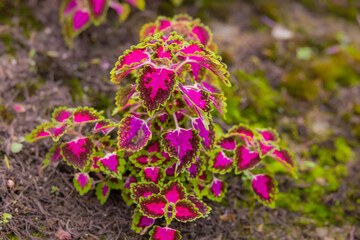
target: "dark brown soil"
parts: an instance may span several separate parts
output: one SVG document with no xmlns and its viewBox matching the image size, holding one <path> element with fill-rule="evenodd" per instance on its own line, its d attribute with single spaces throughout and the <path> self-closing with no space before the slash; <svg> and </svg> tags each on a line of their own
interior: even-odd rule
<svg viewBox="0 0 360 240">
<path fill-rule="evenodd" d="M 25 136 L 39 124 L 48 120 L 53 109 L 58 106 L 73 106 L 85 105 L 109 109 L 108 116 L 117 89 L 109 80 L 109 71 L 121 53 L 138 41 L 138 32 L 144 23 L 155 20 L 158 14 L 166 14 L 166 6 L 159 1 L 147 1 L 146 11 L 140 12 L 134 11 L 128 20 L 118 26 L 114 26 L 116 16 L 110 15 L 105 23 L 98 27 L 91 27 L 75 39 L 75 46 L 73 50 L 69 50 L 64 43 L 58 18 L 60 0 L 52 1 L 37 0 L 19 1 L 5 0 L 6 14 L 14 14 L 10 22 L 0 23 L 0 36 L 11 36 L 11 43 L 7 45 L 0 41 L 0 154 L 0 218 L 2 213 L 9 213 L 13 216 L 8 223 L 0 225 L 0 239 L 48 239 L 57 239 L 61 229 L 71 234 L 71 239 L 148 239 L 148 235 L 140 236 L 131 230 L 132 207 L 128 207 L 123 201 L 119 192 L 112 192 L 108 201 L 102 206 L 93 192 L 80 196 L 74 188 L 72 182 L 73 170 L 65 164 L 52 165 L 42 171 L 41 164 L 50 146 L 50 142 L 31 144 L 24 142 L 21 152 L 16 154 L 12 153 L 10 148 L 12 143 Z M 184 239 L 240 240 L 245 239 L 347 239 L 351 240 L 360 239 L 359 223 L 355 225 L 345 222 L 341 225 L 327 226 L 325 235 L 316 223 L 297 225 L 302 214 L 279 208 L 271 209 L 258 204 L 251 208 L 241 206 L 240 202 L 249 201 L 249 189 L 243 185 L 241 179 L 235 176 L 227 176 L 229 187 L 226 199 L 221 203 L 208 202 L 213 210 L 209 217 L 190 223 L 173 225 L 179 229 Z M 231 70 L 244 69 L 249 72 L 259 69 L 264 71 L 271 85 L 276 89 L 286 69 L 265 57 L 264 52 L 265 46 L 283 43 L 275 42 L 267 30 L 258 30 L 253 27 L 254 19 L 259 19 L 262 15 L 257 6 L 249 1 L 232 1 L 222 3 L 221 8 L 204 8 L 188 2 L 175 12 L 183 11 L 195 16 L 201 15 L 213 31 L 214 38 Z M 306 25 L 310 22 L 309 28 L 316 28 L 321 25 L 326 27 L 323 34 L 316 32 L 318 38 L 331 34 L 344 25 L 350 34 L 359 37 L 359 27 L 340 18 L 329 18 L 326 13 L 316 13 L 293 1 L 286 1 L 286 6 L 293 14 L 288 13 L 289 27 L 293 24 Z M 346 184 L 351 182 L 360 186 L 359 166 L 356 162 L 349 165 L 349 175 L 338 192 L 334 193 L 333 199 L 341 199 L 341 195 L 347 193 Z M 360 90 L 358 85 L 345 92 L 333 103 L 329 103 L 330 107 L 345 106 L 350 96 L 358 99 Z M 280 191 L 299 186 L 287 174 L 278 178 Z M 289 141 L 294 153 L 299 153 L 307 145 Z M 299 102 L 291 103 L 301 108 L 310 109 L 309 103 Z M 20 104 L 25 108 L 24 112 L 13 111 L 14 104 Z M 358 207 L 351 213 L 352 217 L 360 215 L 360 211 Z M 103 101 L 104 95 L 110 99 L 109 103 Z M 9 187 L 9 180 L 14 181 L 14 187 Z M 296 121 L 298 117 L 291 117 L 288 121 Z M 28 16 L 23 15 L 23 11 L 32 13 Z M 297 155 L 297 160 L 302 161 L 301 156 Z M 35 51 L 33 57 L 28 54 Z M 7 157 L 10 167 L 6 164 Z M 79 88 L 83 94 L 78 94 Z"/>
</svg>

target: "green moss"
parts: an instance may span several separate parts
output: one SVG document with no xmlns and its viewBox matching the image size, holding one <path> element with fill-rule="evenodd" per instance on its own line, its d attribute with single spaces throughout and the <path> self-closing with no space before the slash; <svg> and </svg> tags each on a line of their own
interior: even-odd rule
<svg viewBox="0 0 360 240">
<path fill-rule="evenodd" d="M 306 204 L 304 204 L 303 212 L 307 214 L 309 214 L 310 217 L 319 221 L 317 221 L 319 225 L 323 225 L 325 222 L 322 221 L 326 220 L 325 221 L 328 219 L 330 220 L 334 218 L 334 213 L 330 211 L 327 205 L 325 204 L 318 203 L 314 202 L 310 202 Z"/>
<path fill-rule="evenodd" d="M 268 172 L 273 175 L 279 174 L 281 173 L 286 174 L 288 172 L 284 166 L 282 164 L 275 160 L 271 158 L 267 158 L 263 161 L 266 161 L 266 163 L 265 167 L 267 171 Z"/>
<path fill-rule="evenodd" d="M 271 88 L 263 72 L 259 71 L 252 74 L 248 74 L 243 71 L 236 71 L 234 74 L 236 81 L 233 80 L 234 83 L 232 88 L 224 89 L 227 97 L 233 101 L 227 101 L 228 106 L 227 121 L 234 124 L 240 122 L 254 123 L 263 126 L 268 126 L 270 122 L 274 122 L 279 114 L 282 112 L 283 100 L 278 92 Z M 242 103 L 241 93 L 246 103 Z"/>
<path fill-rule="evenodd" d="M 285 208 L 291 211 L 297 212 L 301 210 L 301 206 L 299 196 L 300 195 L 283 192 L 279 192 L 278 194 L 276 203 L 277 207 L 284 208 Z"/>
<path fill-rule="evenodd" d="M 14 116 L 8 109 L 1 105 L 0 106 L 0 117 L 2 120 L 3 121 L 8 125 L 10 125 L 13 120 L 14 120 Z"/>
<path fill-rule="evenodd" d="M 336 151 L 334 152 L 334 156 L 337 161 L 342 162 L 348 162 L 354 155 L 354 153 L 352 149 L 348 144 L 345 138 L 342 138 L 340 137 L 335 140 L 335 145 Z"/>
<path fill-rule="evenodd" d="M 9 54 L 10 55 L 15 56 L 16 51 L 15 50 L 14 44 L 16 41 L 12 38 L 10 34 L 4 33 L 3 32 L 0 36 L 0 41 L 3 42 L 3 43 L 5 47 L 5 53 Z"/>
<path fill-rule="evenodd" d="M 332 175 L 332 171 L 328 172 L 328 174 L 326 174 L 327 188 L 327 190 L 331 192 L 336 191 L 339 187 L 340 183 L 338 178 L 333 174 Z"/>
<path fill-rule="evenodd" d="M 312 63 L 311 70 L 315 76 L 317 78 L 321 81 L 324 89 L 328 91 L 336 89 L 341 86 L 349 86 L 357 84 L 360 80 L 360 79 L 353 67 L 349 65 L 345 57 L 346 56 L 339 55 L 329 56 L 315 59 Z"/>
<path fill-rule="evenodd" d="M 339 1 L 319 0 L 315 1 L 311 0 L 301 0 L 301 3 L 312 11 L 324 13 L 331 15 L 336 16 L 340 18 L 345 19 L 352 22 L 356 22 L 356 19 L 358 12 L 359 5 L 357 0 L 347 0 Z"/>
<path fill-rule="evenodd" d="M 17 18 L 17 23 L 22 29 L 25 36 L 29 38 L 32 30 L 38 31 L 43 28 L 42 24 L 36 18 L 32 9 L 28 7 L 24 1 L 18 0 L 11 1 L 0 1 L 0 21 L 2 24 L 6 24 L 14 28 L 14 18 Z"/>
<path fill-rule="evenodd" d="M 69 81 L 66 81 L 66 85 L 68 86 L 70 90 L 70 94 L 73 102 L 81 102 L 85 92 L 84 93 L 83 87 L 81 81 L 81 80 L 74 78 Z"/>
<path fill-rule="evenodd" d="M 260 13 L 269 17 L 275 21 L 277 21 L 277 22 L 281 20 L 281 16 L 282 16 L 279 5 L 276 1 L 267 1 L 257 0 L 255 1 L 250 1 L 253 2 L 257 6 Z"/>
<path fill-rule="evenodd" d="M 352 159 L 353 158 L 355 153 L 353 151 L 351 147 L 347 142 L 345 138 L 338 137 L 340 138 L 336 138 L 334 144 L 334 148 L 330 148 L 326 147 L 320 149 L 318 145 L 314 145 L 311 147 L 311 151 L 313 156 L 318 159 L 318 162 L 320 166 L 329 166 L 333 167 L 339 164 L 340 163 L 345 163 Z"/>
<path fill-rule="evenodd" d="M 319 85 L 318 81 L 314 78 L 310 78 L 306 72 L 305 73 L 303 69 L 293 69 L 283 76 L 282 80 L 283 80 L 282 84 L 285 88 L 289 94 L 297 98 L 310 101 L 316 99 L 319 93 Z"/>
<path fill-rule="evenodd" d="M 9 233 L 11 234 L 7 234 L 6 237 L 10 240 L 18 240 L 18 237 L 13 233 Z"/>
</svg>

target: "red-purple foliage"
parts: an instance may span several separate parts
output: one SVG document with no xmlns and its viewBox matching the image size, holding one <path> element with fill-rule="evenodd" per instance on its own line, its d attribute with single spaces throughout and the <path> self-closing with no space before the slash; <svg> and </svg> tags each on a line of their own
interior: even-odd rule
<svg viewBox="0 0 360 240">
<path fill-rule="evenodd" d="M 78 170 L 74 176 L 74 185 L 81 195 L 95 188 L 96 195 L 102 204 L 107 200 L 112 189 L 120 190 L 124 201 L 129 204 L 137 204 L 133 218 L 132 229 L 139 233 L 145 233 L 155 222 L 155 218 L 165 218 L 166 228 L 154 226 L 150 233 L 150 240 L 181 239 L 179 231 L 168 227 L 174 219 L 185 222 L 208 216 L 211 210 L 202 200 L 204 196 L 215 201 L 221 201 L 226 194 L 227 186 L 224 174 L 231 172 L 250 176 L 253 191 L 257 199 L 267 206 L 274 207 L 277 190 L 275 180 L 267 174 L 259 174 L 260 168 L 265 163 L 264 158 L 272 158 L 284 165 L 293 174 L 296 166 L 289 152 L 279 146 L 278 137 L 275 131 L 268 129 L 258 129 L 245 125 L 238 125 L 225 132 L 211 117 L 218 112 L 223 116 L 226 112 L 225 97 L 221 90 L 221 84 L 230 85 L 229 76 L 226 66 L 216 54 L 209 29 L 196 20 L 181 14 L 172 19 L 160 18 L 154 23 L 147 24 L 141 31 L 141 43 L 124 52 L 111 72 L 111 80 L 120 86 L 115 99 L 117 106 L 113 114 L 120 114 L 123 120 L 104 119 L 102 113 L 88 107 L 70 108 L 59 108 L 54 112 L 52 121 L 39 126 L 26 139 L 31 142 L 44 138 L 52 138 L 56 142 L 47 155 L 44 166 L 62 159 Z M 102 0 L 67 0 L 62 8 L 64 19 L 72 19 L 73 29 L 80 30 L 90 21 L 99 23 L 109 6 L 121 11 L 119 4 L 112 1 Z M 129 3 L 141 7 L 141 0 L 128 0 Z"/>
</svg>

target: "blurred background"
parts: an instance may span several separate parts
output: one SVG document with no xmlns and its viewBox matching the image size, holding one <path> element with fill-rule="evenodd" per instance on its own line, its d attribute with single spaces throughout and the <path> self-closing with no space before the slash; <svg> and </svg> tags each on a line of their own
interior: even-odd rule
<svg viewBox="0 0 360 240">
<path fill-rule="evenodd" d="M 0 0 L 0 203 L 0 239 L 61 239 L 60 229 L 69 232 L 73 239 L 141 239 L 131 229 L 131 211 L 116 194 L 112 194 L 104 207 L 99 204 L 94 194 L 90 193 L 82 197 L 73 190 L 71 169 L 61 164 L 41 170 L 40 166 L 50 144 L 46 142 L 39 144 L 26 144 L 23 139 L 35 126 L 50 119 L 52 110 L 58 106 L 91 106 L 109 115 L 114 108 L 116 88 L 109 80 L 109 73 L 118 58 L 125 50 L 139 42 L 139 31 L 144 23 L 155 21 L 158 15 L 171 16 L 183 12 L 198 18 L 211 29 L 220 54 L 231 72 L 232 88 L 223 88 L 228 99 L 228 111 L 224 126 L 246 123 L 261 127 L 272 127 L 278 131 L 282 139 L 294 155 L 298 171 L 298 179 L 293 179 L 277 162 L 271 162 L 265 167 L 268 173 L 277 175 L 279 191 L 275 209 L 270 209 L 259 204 L 241 177 L 229 176 L 227 197 L 220 203 L 209 203 L 214 210 L 208 218 L 177 226 L 185 239 L 297 239 L 351 240 L 360 239 L 360 113 L 360 1 L 356 0 L 226 0 L 147 0 L 145 10 L 140 11 L 133 7 L 127 20 L 118 24 L 116 13 L 110 11 L 104 23 L 99 26 L 91 26 L 75 38 L 72 51 L 67 47 L 64 41 L 58 16 L 61 0 Z"/>
</svg>

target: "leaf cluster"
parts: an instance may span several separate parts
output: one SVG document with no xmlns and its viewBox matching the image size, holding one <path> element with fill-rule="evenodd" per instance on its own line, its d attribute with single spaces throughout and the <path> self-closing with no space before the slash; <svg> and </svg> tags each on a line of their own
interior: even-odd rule
<svg viewBox="0 0 360 240">
<path fill-rule="evenodd" d="M 225 96 L 221 90 L 220 82 L 230 86 L 229 75 L 226 66 L 218 55 L 211 50 L 211 35 L 206 27 L 186 16 L 180 15 L 172 19 L 160 18 L 155 23 L 145 26 L 142 31 L 142 37 L 147 36 L 141 43 L 124 52 L 111 72 L 111 80 L 120 86 L 115 100 L 117 107 L 113 113 L 123 116 L 120 122 L 104 118 L 101 113 L 89 107 L 69 108 L 60 108 L 55 111 L 51 122 L 40 125 L 26 139 L 31 142 L 44 138 L 51 138 L 56 143 L 46 156 L 43 166 L 63 160 L 76 169 L 73 181 L 75 187 L 81 195 L 94 188 L 100 203 L 104 205 L 112 189 L 120 190 L 125 203 L 136 205 L 132 227 L 136 232 L 144 234 L 155 223 L 155 219 L 165 219 L 165 228 L 154 226 L 150 233 L 152 239 L 181 239 L 180 232 L 169 227 L 173 220 L 185 222 L 208 216 L 211 209 L 202 201 L 203 196 L 215 201 L 222 201 L 228 188 L 224 173 L 247 174 L 251 177 L 252 188 L 257 200 L 270 207 L 274 207 L 277 190 L 276 181 L 267 174 L 254 174 L 250 171 L 264 163 L 263 158 L 273 158 L 281 164 L 290 172 L 295 174 L 295 165 L 288 151 L 279 147 L 277 133 L 270 129 L 259 129 L 244 125 L 237 125 L 219 136 L 214 130 L 221 128 L 213 122 L 212 115 L 216 108 L 223 115 L 226 111 Z M 121 80 L 126 77 L 131 77 L 135 80 L 123 87 Z"/>
</svg>

